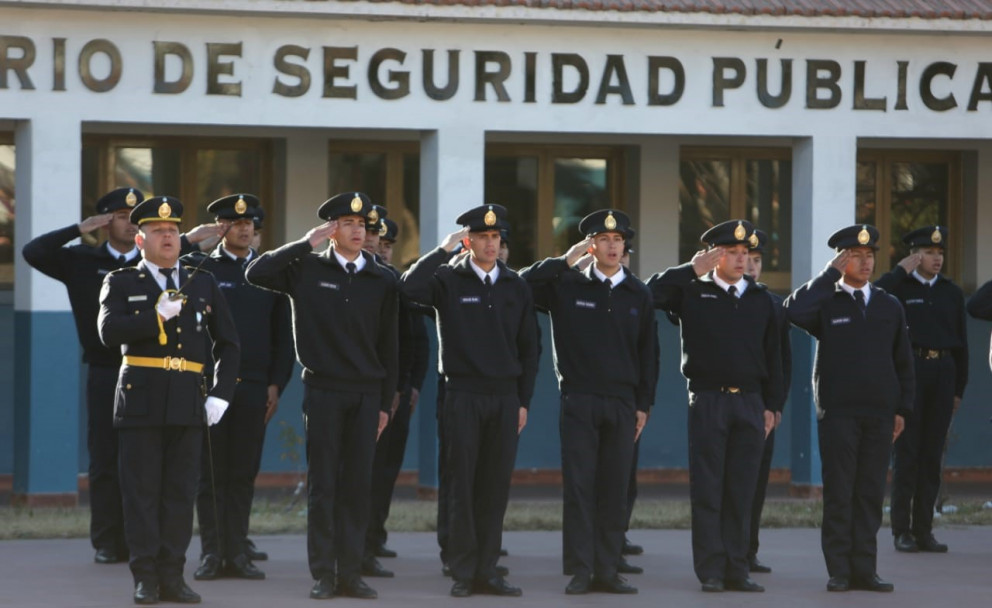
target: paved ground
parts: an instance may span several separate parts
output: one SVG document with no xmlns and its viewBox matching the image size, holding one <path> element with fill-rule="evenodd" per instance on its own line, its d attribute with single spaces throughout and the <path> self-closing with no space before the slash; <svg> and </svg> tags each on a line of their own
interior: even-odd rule
<svg viewBox="0 0 992 608">
<path fill-rule="evenodd" d="M 568 579 L 560 574 L 560 532 L 515 532 L 506 534 L 504 543 L 511 555 L 502 561 L 511 569 L 510 582 L 523 588 L 524 598 L 474 597 L 463 601 L 448 597 L 450 582 L 441 575 L 432 533 L 393 534 L 389 543 L 402 557 L 382 562 L 398 574 L 395 579 L 367 579 L 381 596 L 377 602 L 335 598 L 331 605 L 416 608 L 514 606 L 629 606 L 720 607 L 757 606 L 779 608 L 926 606 L 963 607 L 986 605 L 992 585 L 989 580 L 992 557 L 992 527 L 939 528 L 937 537 L 951 546 L 949 555 L 899 554 L 893 550 L 888 528 L 880 530 L 879 572 L 897 586 L 894 594 L 849 593 L 832 595 L 823 590 L 827 578 L 819 548 L 819 530 L 805 529 L 766 530 L 762 534 L 761 558 L 775 569 L 774 573 L 755 577 L 769 588 L 765 594 L 702 594 L 691 570 L 689 531 L 632 531 L 631 538 L 645 547 L 646 554 L 630 560 L 646 568 L 647 574 L 628 577 L 641 590 L 638 596 L 609 596 L 598 593 L 576 598 L 562 594 Z M 0 606 L 24 608 L 129 606 L 132 588 L 126 565 L 100 566 L 93 563 L 88 540 L 0 541 Z M 192 580 L 197 541 L 191 551 L 186 575 L 192 587 L 202 595 L 206 606 L 234 608 L 316 606 L 307 596 L 311 581 L 307 571 L 304 537 L 296 535 L 255 537 L 260 548 L 268 551 L 271 560 L 259 563 L 269 577 L 265 581 L 232 581 L 197 582 Z"/>
</svg>

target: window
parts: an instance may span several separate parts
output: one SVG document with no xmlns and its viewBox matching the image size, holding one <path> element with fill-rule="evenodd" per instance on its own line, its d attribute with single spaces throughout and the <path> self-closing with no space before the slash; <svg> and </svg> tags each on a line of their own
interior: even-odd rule
<svg viewBox="0 0 992 608">
<path fill-rule="evenodd" d="M 373 202 L 387 208 L 389 218 L 398 224 L 398 234 L 393 254 L 393 266 L 402 270 L 419 257 L 419 195 L 420 183 L 419 144 L 414 142 L 391 143 L 375 142 L 331 142 L 330 149 L 329 189 L 330 195 L 351 190 L 358 190 L 370 196 Z"/>
<path fill-rule="evenodd" d="M 0 289 L 12 287 L 14 280 L 14 258 L 15 198 L 15 151 L 12 135 L 0 133 Z"/>
<path fill-rule="evenodd" d="M 876 258 L 876 276 L 885 273 L 910 252 L 902 242 L 902 236 L 914 229 L 926 225 L 938 224 L 948 226 L 950 234 L 950 246 L 946 251 L 944 273 L 960 283 L 961 235 L 961 178 L 960 155 L 955 152 L 934 152 L 862 150 L 858 155 L 857 171 L 856 212 L 857 222 L 875 225 L 880 231 L 880 249 Z"/>
<path fill-rule="evenodd" d="M 277 204 L 272 199 L 272 161 L 271 146 L 267 140 L 227 138 L 183 138 L 173 137 L 139 138 L 88 136 L 84 138 L 82 165 L 83 206 L 82 218 L 95 214 L 95 202 L 106 192 L 118 187 L 136 187 L 147 196 L 168 195 L 178 197 L 184 203 L 184 218 L 181 229 L 188 230 L 200 224 L 213 221 L 213 216 L 205 210 L 209 203 L 225 195 L 241 192 L 256 194 L 261 200 L 267 218 L 272 218 Z M 270 246 L 271 229 L 263 232 L 263 248 Z"/>
<path fill-rule="evenodd" d="M 686 263 L 702 246 L 700 236 L 712 226 L 733 218 L 746 219 L 768 234 L 769 239 L 763 255 L 763 270 L 760 280 L 776 290 L 785 291 L 790 288 L 791 263 L 792 185 L 791 150 L 767 148 L 682 148 L 680 156 L 680 174 L 679 203 L 680 219 L 679 262 Z"/>
</svg>

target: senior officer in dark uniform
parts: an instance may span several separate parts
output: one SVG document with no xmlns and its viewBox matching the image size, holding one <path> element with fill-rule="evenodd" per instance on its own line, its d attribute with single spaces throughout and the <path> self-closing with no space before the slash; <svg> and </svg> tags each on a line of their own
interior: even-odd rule
<svg viewBox="0 0 992 608">
<path fill-rule="evenodd" d="M 265 575 L 252 562 L 246 551 L 247 535 L 258 460 L 261 454 L 267 424 L 277 409 L 280 395 L 288 382 L 293 369 L 293 351 L 289 304 L 285 296 L 250 285 L 245 278 L 246 265 L 259 254 L 251 248 L 254 232 L 254 220 L 260 213 L 260 200 L 251 194 L 234 194 L 216 200 L 206 208 L 225 229 L 222 241 L 210 254 L 192 254 L 183 258 L 184 263 L 212 273 L 226 298 L 239 334 L 241 349 L 239 380 L 231 406 L 221 422 L 210 428 L 202 461 L 197 506 L 202 552 L 201 563 L 194 575 L 195 580 L 212 580 L 222 576 L 261 580 Z"/>
<path fill-rule="evenodd" d="M 766 438 L 751 512 L 750 537 L 748 556 L 749 571 L 753 573 L 770 573 L 772 569 L 757 558 L 759 547 L 759 536 L 761 516 L 765 500 L 775 442 L 775 431 L 781 423 L 782 411 L 775 411 L 775 425 Z M 792 361 L 791 344 L 789 332 L 791 326 L 783 306 L 784 298 L 766 290 L 774 304 L 780 331 L 783 381 L 783 402 L 787 400 L 791 386 Z M 749 243 L 747 274 L 758 283 L 762 272 L 764 251 L 769 236 L 763 231 L 755 228 L 756 243 Z"/>
<path fill-rule="evenodd" d="M 570 248 L 564 256 L 546 259 L 520 272 L 532 289 L 536 308 L 551 315 L 555 366 L 561 392 L 561 429 L 564 506 L 563 537 L 565 568 L 574 574 L 566 589 L 566 594 L 583 594 L 593 591 L 627 594 L 638 591 L 617 574 L 626 525 L 627 492 L 635 441 L 642 431 L 654 399 L 658 373 L 655 318 L 651 294 L 643 283 L 620 265 L 630 218 L 620 210 L 608 209 L 589 214 L 579 223 L 579 231 L 587 237 Z M 595 261 L 582 272 L 571 268 L 590 249 Z"/>
<path fill-rule="evenodd" d="M 940 226 L 924 226 L 905 235 L 902 240 L 910 249 L 910 255 L 900 261 L 895 268 L 878 279 L 874 284 L 897 298 L 903 304 L 915 358 L 916 387 L 913 411 L 905 420 L 905 429 L 894 445 L 891 517 L 895 548 L 902 552 L 947 552 L 947 545 L 937 541 L 932 533 L 933 513 L 941 482 L 941 465 L 945 441 L 952 417 L 960 404 L 968 378 L 968 352 L 964 296 L 962 290 L 941 273 L 947 241 L 947 228 Z"/>
<path fill-rule="evenodd" d="M 870 284 L 879 234 L 873 225 L 853 225 L 833 233 L 827 244 L 838 252 L 823 272 L 789 296 L 784 304 L 790 321 L 818 339 L 813 382 L 818 421 L 818 437 L 822 463 L 823 499 L 822 547 L 829 575 L 828 591 L 842 592 L 850 589 L 889 592 L 895 587 L 877 575 L 877 533 L 880 526 L 891 443 L 903 430 L 905 417 L 912 414 L 914 395 L 914 362 L 903 308 L 896 298 Z"/>
<path fill-rule="evenodd" d="M 183 204 L 171 197 L 153 197 L 136 206 L 129 217 L 140 229 L 135 239 L 144 259 L 136 266 L 108 273 L 100 295 L 98 326 L 101 339 L 109 348 L 120 348 L 123 358 L 116 390 L 114 423 L 119 432 L 120 479 L 130 566 L 135 582 L 134 603 L 149 604 L 164 601 L 195 604 L 201 600 L 183 581 L 183 565 L 192 533 L 193 511 L 199 471 L 204 417 L 209 425 L 218 423 L 234 393 L 239 359 L 238 335 L 225 300 L 212 275 L 179 266 L 180 240 L 178 228 Z M 202 372 L 209 355 L 205 336 L 209 336 L 215 365 L 214 385 L 207 391 Z"/>
<path fill-rule="evenodd" d="M 124 536 L 124 528 L 118 472 L 118 437 L 113 425 L 114 390 L 121 361 L 119 349 L 109 349 L 100 341 L 96 321 L 100 305 L 99 296 L 104 277 L 111 271 L 138 263 L 140 252 L 133 241 L 138 229 L 130 220 L 131 210 L 145 198 L 136 188 L 118 188 L 104 195 L 96 203 L 97 214 L 82 221 L 32 239 L 23 248 L 24 258 L 32 267 L 65 284 L 83 352 L 83 359 L 88 365 L 86 386 L 88 469 L 91 514 L 90 537 L 95 551 L 95 562 L 103 564 L 128 561 L 128 551 Z M 191 251 L 212 231 L 209 226 L 200 226 L 181 238 L 183 252 Z M 96 248 L 85 243 L 66 247 L 67 243 L 97 229 L 104 229 L 108 239 Z"/>
<path fill-rule="evenodd" d="M 307 443 L 308 519 L 307 529 L 309 569 L 316 582 L 309 593 L 312 599 L 329 599 L 336 595 L 374 599 L 378 594 L 363 581 L 360 574 L 369 509 L 371 472 L 376 440 L 387 424 L 397 379 L 397 289 L 395 277 L 362 248 L 365 238 L 365 223 L 372 204 L 365 194 L 349 192 L 332 197 L 321 205 L 317 215 L 326 222 L 308 231 L 304 238 L 261 255 L 248 266 L 247 279 L 256 285 L 290 295 L 297 356 L 303 367 L 304 398 L 303 409 Z M 319 254 L 313 251 L 330 240 L 332 244 Z"/>
<path fill-rule="evenodd" d="M 689 407 L 690 492 L 692 507 L 692 541 L 695 572 L 705 592 L 736 591 L 759 592 L 765 589 L 750 578 L 747 558 L 750 514 L 764 442 L 784 401 L 779 323 L 768 290 L 746 275 L 748 247 L 756 243 L 753 226 L 745 220 L 730 220 L 713 227 L 700 237 L 711 249 L 697 252 L 692 261 L 652 276 L 648 282 L 657 307 L 678 317 L 682 338 L 682 374 L 688 379 Z"/>
<path fill-rule="evenodd" d="M 503 524 L 519 434 L 525 426 L 537 370 L 538 358 L 538 336 L 530 288 L 516 273 L 497 260 L 501 228 L 506 228 L 506 209 L 498 205 L 483 205 L 465 212 L 455 221 L 465 227 L 445 238 L 440 247 L 420 258 L 403 276 L 400 287 L 411 300 L 436 309 L 439 335 L 440 371 L 445 377 L 445 399 L 442 420 L 448 445 L 444 458 L 450 471 L 448 560 L 454 582 L 450 595 L 462 598 L 477 593 L 510 596 L 521 595 L 521 589 L 511 586 L 497 571 Z M 470 252 L 452 261 L 452 251 L 460 241 Z"/>
</svg>

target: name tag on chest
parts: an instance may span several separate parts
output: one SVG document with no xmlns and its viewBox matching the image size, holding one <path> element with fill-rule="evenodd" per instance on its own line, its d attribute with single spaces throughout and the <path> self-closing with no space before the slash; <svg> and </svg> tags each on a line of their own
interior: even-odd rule
<svg viewBox="0 0 992 608">
<path fill-rule="evenodd" d="M 132 296 L 128 296 L 128 302 L 134 302 L 147 301 L 148 297 L 147 295 L 136 295 Z"/>
<path fill-rule="evenodd" d="M 905 302 L 906 305 L 925 304 L 926 302 L 925 300 L 921 298 L 916 298 L 918 299 L 907 299 Z"/>
<path fill-rule="evenodd" d="M 588 309 L 592 310 L 597 308 L 596 302 L 592 301 L 580 300 L 576 300 L 575 304 L 577 308 Z"/>
<path fill-rule="evenodd" d="M 320 287 L 336 290 L 340 290 L 340 286 L 338 284 L 329 282 L 322 281 L 318 283 Z"/>
<path fill-rule="evenodd" d="M 218 282 L 218 286 L 223 289 L 233 289 L 237 287 L 238 285 L 237 283 L 228 281 L 221 281 L 223 282 Z"/>
<path fill-rule="evenodd" d="M 480 296 L 463 296 L 458 299 L 461 304 L 480 304 L 482 300 Z"/>
<path fill-rule="evenodd" d="M 847 324 L 851 323 L 851 317 L 841 317 L 835 318 L 830 319 L 830 324 L 833 326 Z"/>
<path fill-rule="evenodd" d="M 702 293 L 701 295 L 700 293 L 700 297 L 706 299 L 718 299 L 718 296 L 715 294 L 706 293 Z"/>
</svg>

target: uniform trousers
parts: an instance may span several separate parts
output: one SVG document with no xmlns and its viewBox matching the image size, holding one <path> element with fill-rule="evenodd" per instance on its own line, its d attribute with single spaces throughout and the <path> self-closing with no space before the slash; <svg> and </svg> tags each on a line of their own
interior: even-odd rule
<svg viewBox="0 0 992 608">
<path fill-rule="evenodd" d="M 128 552 L 124 532 L 123 509 L 118 470 L 118 431 L 113 427 L 115 390 L 120 366 L 101 366 L 91 364 L 88 369 L 87 382 L 87 442 L 89 458 L 88 475 L 91 513 L 90 530 L 91 543 L 94 548 L 114 551 L 124 558 Z"/>
<path fill-rule="evenodd" d="M 893 428 L 893 417 L 847 416 L 831 416 L 829 412 L 818 422 L 818 437 L 822 468 L 823 492 L 823 521 L 821 533 L 821 544 L 829 576 L 862 579 L 869 579 L 876 573 L 877 533 L 882 521 L 882 510 Z"/>
<path fill-rule="evenodd" d="M 561 397 L 560 429 L 562 458 L 563 493 L 563 566 L 565 571 L 577 575 L 592 575 L 605 580 L 612 579 L 617 573 L 627 522 L 627 491 L 634 449 L 635 407 L 632 401 L 616 397 L 584 394 L 566 394 Z"/>
<path fill-rule="evenodd" d="M 894 444 L 893 481 L 891 500 L 892 535 L 912 532 L 916 537 L 926 537 L 932 532 L 933 512 L 941 482 L 941 463 L 948 430 L 952 419 L 956 376 L 956 366 L 953 358 L 947 356 L 937 359 L 927 359 L 917 356 L 915 360 L 916 388 L 913 413 L 905 421 L 905 428 Z"/>
<path fill-rule="evenodd" d="M 253 495 L 257 461 L 261 450 L 265 432 L 264 420 L 267 400 L 267 386 L 261 382 L 242 381 L 237 385 L 234 396 L 223 417 L 204 434 L 203 456 L 201 460 L 201 472 L 197 500 L 197 513 L 200 531 L 202 553 L 232 559 L 242 554 L 247 536 Z"/>
<path fill-rule="evenodd" d="M 203 429 L 199 425 L 119 428 L 119 471 L 123 503 L 125 533 L 130 553 L 129 564 L 135 583 L 170 584 L 181 580 L 187 551 L 192 535 L 194 505 L 199 472 Z"/>
<path fill-rule="evenodd" d="M 638 494 L 638 489 L 637 476 L 639 461 L 639 451 L 640 441 L 638 437 L 634 444 L 627 494 L 626 519 L 625 532 L 630 530 L 630 523 Z"/>
<path fill-rule="evenodd" d="M 759 548 L 759 534 L 762 511 L 765 500 L 770 473 L 770 468 L 774 451 L 775 435 L 774 428 L 766 438 L 759 468 L 758 478 L 751 510 L 748 559 L 756 558 Z"/>
<path fill-rule="evenodd" d="M 495 569 L 501 545 L 503 520 L 507 504 L 518 439 L 519 399 L 516 394 L 484 394 L 453 390 L 449 387 L 446 392 L 443 419 L 448 444 L 446 466 L 451 470 L 448 501 L 449 533 L 447 549 L 452 576 L 457 581 L 488 580 L 496 575 Z"/>
<path fill-rule="evenodd" d="M 447 565 L 448 559 L 449 517 L 450 469 L 447 465 L 448 442 L 445 432 L 444 418 L 445 382 L 443 375 L 438 375 L 437 401 L 436 408 L 438 447 L 437 470 L 438 474 L 437 521 L 436 525 L 437 539 L 440 550 L 440 557 L 442 564 Z"/>
<path fill-rule="evenodd" d="M 689 455 L 693 558 L 695 574 L 701 582 L 711 578 L 741 580 L 749 576 L 747 557 L 750 515 L 764 441 L 763 400 L 759 393 L 726 393 L 718 391 L 690 392 L 689 431 Z"/>
<path fill-rule="evenodd" d="M 370 518 L 365 543 L 365 557 L 374 557 L 376 549 L 386 543 L 388 534 L 384 526 L 389 515 L 391 500 L 398 475 L 401 469 L 408 439 L 411 413 L 411 391 L 407 389 L 401 393 L 397 409 L 376 445 L 372 469 Z"/>
<path fill-rule="evenodd" d="M 308 497 L 307 539 L 309 567 L 314 580 L 337 574 L 339 582 L 359 577 L 368 520 L 371 477 L 381 399 L 379 394 L 327 390 L 304 384 L 303 410 L 306 438 Z"/>
</svg>

